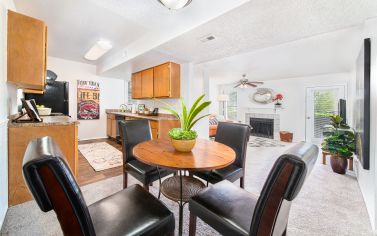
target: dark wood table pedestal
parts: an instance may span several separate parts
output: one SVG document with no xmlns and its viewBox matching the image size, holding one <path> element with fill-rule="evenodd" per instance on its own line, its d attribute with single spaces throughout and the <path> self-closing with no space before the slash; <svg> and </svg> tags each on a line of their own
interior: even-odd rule
<svg viewBox="0 0 377 236">
<path fill-rule="evenodd" d="M 161 193 L 167 198 L 178 203 L 179 207 L 179 235 L 182 235 L 183 209 L 184 205 L 190 200 L 190 198 L 194 196 L 200 192 L 204 187 L 205 189 L 205 184 L 199 180 L 193 177 L 184 175 L 184 171 L 179 171 L 179 174 L 176 176 L 170 177 L 166 179 L 162 182 L 161 189 Z"/>
</svg>

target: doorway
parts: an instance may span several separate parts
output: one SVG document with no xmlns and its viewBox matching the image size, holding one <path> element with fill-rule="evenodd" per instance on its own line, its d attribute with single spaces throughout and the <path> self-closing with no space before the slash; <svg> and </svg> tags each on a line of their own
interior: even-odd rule
<svg viewBox="0 0 377 236">
<path fill-rule="evenodd" d="M 340 86 L 316 87 L 306 88 L 306 141 L 311 143 L 320 144 L 323 138 L 323 133 L 322 135 L 324 125 L 330 124 L 330 115 L 334 114 L 338 114 L 338 105 L 339 99 L 344 99 L 345 95 L 346 85 L 338 85 Z"/>
</svg>

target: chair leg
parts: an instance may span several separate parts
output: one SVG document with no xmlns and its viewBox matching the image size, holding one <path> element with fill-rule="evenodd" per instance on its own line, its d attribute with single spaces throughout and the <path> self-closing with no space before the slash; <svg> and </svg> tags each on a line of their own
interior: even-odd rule
<svg viewBox="0 0 377 236">
<path fill-rule="evenodd" d="M 144 184 L 143 186 L 145 190 L 149 192 L 149 184 Z"/>
<path fill-rule="evenodd" d="M 127 188 L 128 182 L 128 176 L 127 172 L 123 172 L 123 189 Z"/>
<path fill-rule="evenodd" d="M 244 188 L 244 177 L 241 177 L 240 180 L 240 186 L 243 190 Z"/>
<path fill-rule="evenodd" d="M 189 236 L 195 236 L 196 234 L 196 224 L 197 216 L 190 212 L 189 228 Z"/>
</svg>

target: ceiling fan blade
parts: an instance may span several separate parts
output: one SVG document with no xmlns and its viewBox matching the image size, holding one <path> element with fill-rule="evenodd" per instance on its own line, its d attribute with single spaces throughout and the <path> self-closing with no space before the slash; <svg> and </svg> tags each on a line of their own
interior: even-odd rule
<svg viewBox="0 0 377 236">
<path fill-rule="evenodd" d="M 239 84 L 235 86 L 233 87 L 236 88 L 240 86 L 242 84 Z"/>
<path fill-rule="evenodd" d="M 258 86 L 254 84 L 249 82 L 247 83 L 246 84 L 253 87 L 257 87 Z"/>
<path fill-rule="evenodd" d="M 264 84 L 264 82 L 254 81 L 249 81 L 249 83 L 258 84 Z"/>
</svg>

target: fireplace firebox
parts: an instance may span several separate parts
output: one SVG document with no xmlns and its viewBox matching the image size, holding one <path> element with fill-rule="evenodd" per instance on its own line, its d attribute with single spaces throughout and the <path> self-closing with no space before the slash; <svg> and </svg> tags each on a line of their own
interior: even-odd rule
<svg viewBox="0 0 377 236">
<path fill-rule="evenodd" d="M 258 118 L 250 117 L 250 125 L 252 128 L 251 135 L 254 136 L 268 138 L 273 139 L 274 137 L 274 119 L 260 118 Z"/>
</svg>

